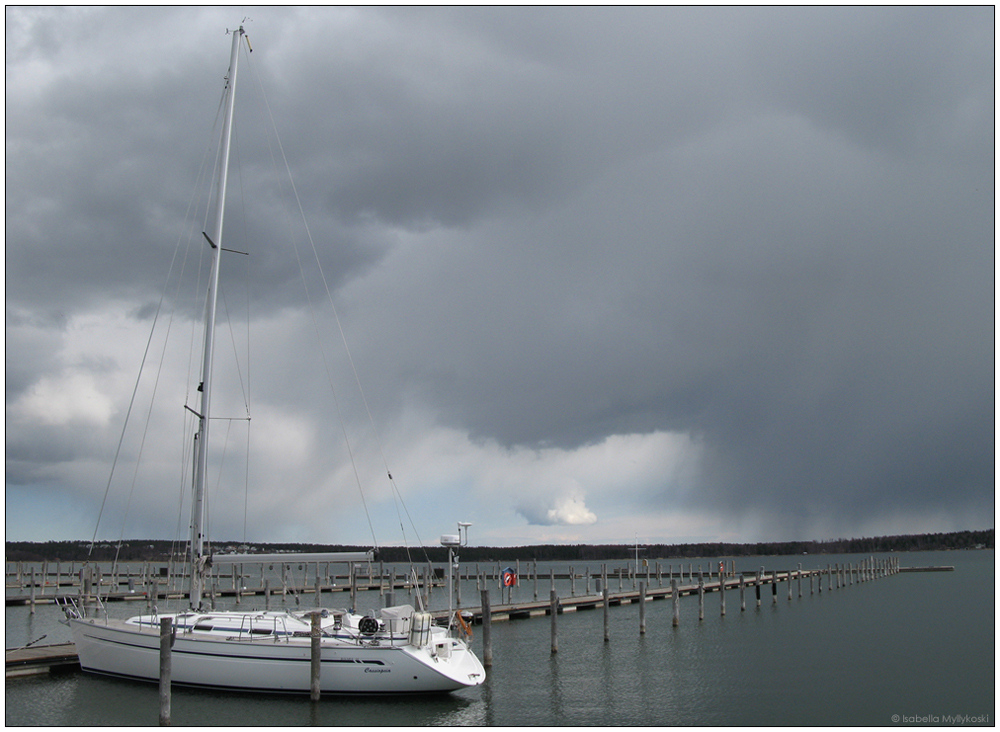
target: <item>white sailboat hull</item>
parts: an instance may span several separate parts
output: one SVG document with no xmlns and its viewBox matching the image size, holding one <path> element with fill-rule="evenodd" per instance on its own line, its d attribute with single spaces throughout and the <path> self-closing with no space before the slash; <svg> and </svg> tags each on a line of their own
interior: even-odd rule
<svg viewBox="0 0 1000 732">
<path fill-rule="evenodd" d="M 480 684 L 485 678 L 483 666 L 463 641 L 442 637 L 421 648 L 408 643 L 367 645 L 325 637 L 321 641 L 320 691 L 327 694 L 392 694 L 446 692 Z M 171 681 L 180 685 L 220 689 L 286 693 L 310 693 L 311 680 L 311 642 L 309 637 L 253 639 L 194 632 L 177 632 L 171 651 Z M 158 627 L 142 627 L 122 620 L 70 619 L 70 624 L 83 671 L 156 682 L 159 678 L 160 638 Z"/>
</svg>

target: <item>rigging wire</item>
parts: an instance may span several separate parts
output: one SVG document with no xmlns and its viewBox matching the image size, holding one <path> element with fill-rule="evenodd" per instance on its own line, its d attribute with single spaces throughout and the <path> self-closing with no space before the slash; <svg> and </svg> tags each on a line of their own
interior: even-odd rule
<svg viewBox="0 0 1000 732">
<path fill-rule="evenodd" d="M 166 296 L 169 284 L 183 240 L 183 232 L 178 237 L 153 318 L 146 344 L 123 423 L 121 432 L 112 463 L 91 542 L 88 551 L 88 557 L 92 554 L 116 469 L 143 373 Z M 128 511 L 135 484 L 134 476 L 130 490 L 114 560 L 113 567 L 117 565 L 120 554 Z M 195 205 L 196 193 L 193 191 L 186 210 L 184 220 L 187 221 Z M 171 311 L 164 343 L 169 339 L 170 326 L 173 318 L 173 311 Z M 147 415 L 142 441 L 144 443 L 149 424 L 149 412 Z M 199 171 L 203 171 L 208 154 L 206 149 Z M 222 108 L 221 98 L 216 115 L 216 125 Z M 182 260 L 181 271 L 186 260 L 186 254 Z M 162 366 L 164 357 L 161 352 L 160 369 Z M 155 400 L 155 387 L 153 396 Z"/>
<path fill-rule="evenodd" d="M 306 297 L 310 307 L 310 314 L 317 336 L 317 342 L 336 410 L 338 415 L 346 446 L 367 521 L 374 545 L 378 544 L 363 488 L 354 452 L 347 429 L 343 410 L 335 386 L 329 359 L 320 334 L 320 329 L 300 252 L 293 238 L 290 238 Z M 284 164 L 286 174 L 294 196 L 307 237 L 315 254 L 316 250 L 287 161 L 268 102 L 259 78 L 254 72 L 253 67 L 248 56 L 247 66 L 256 83 L 255 87 L 260 94 L 269 115 L 270 127 Z M 274 168 L 278 167 L 269 141 L 269 150 Z M 339 325 L 339 318 L 334 307 L 334 314 Z M 320 267 L 320 273 L 326 283 Z"/>
<path fill-rule="evenodd" d="M 324 288 L 327 301 L 334 316 L 344 349 L 351 368 L 355 383 L 362 400 L 386 474 L 389 480 L 394 502 L 398 500 L 397 509 L 401 505 L 412 525 L 419 545 L 423 547 L 420 537 L 393 478 L 376 425 L 347 340 L 339 314 L 333 299 L 329 284 L 321 263 L 316 245 L 307 221 L 302 205 L 277 129 L 273 114 L 262 85 L 255 74 L 258 89 L 267 111 L 270 124 L 300 216 Z M 371 520 L 358 477 L 362 501 L 365 505 L 366 516 L 371 529 Z M 303 279 L 303 283 L 306 287 L 303 267 L 297 247 L 295 252 Z M 323 357 L 331 387 L 335 392 L 324 350 Z M 319 328 L 315 323 L 315 313 L 313 313 L 314 327 Z M 406 549 L 409 560 L 409 548 L 407 544 Z M 354 465 L 353 451 L 350 457 Z M 358 468 L 354 464 L 355 476 Z M 401 523 L 405 541 L 405 530 Z M 339 413 L 340 407 L 335 395 Z M 307 297 L 311 303 L 307 289 Z M 424 548 L 425 557 L 428 555 Z"/>
</svg>

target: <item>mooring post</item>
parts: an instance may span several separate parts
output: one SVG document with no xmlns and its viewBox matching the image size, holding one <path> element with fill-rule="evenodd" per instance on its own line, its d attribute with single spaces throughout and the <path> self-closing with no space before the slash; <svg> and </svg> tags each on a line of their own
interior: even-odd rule
<svg viewBox="0 0 1000 732">
<path fill-rule="evenodd" d="M 90 592 L 90 586 L 89 571 L 88 567 L 82 567 L 79 572 L 80 576 L 79 597 L 81 607 L 85 606 Z"/>
<path fill-rule="evenodd" d="M 609 607 L 609 597 L 608 588 L 605 586 L 603 590 L 603 600 L 604 622 L 604 641 L 607 642 L 610 640 Z"/>
<path fill-rule="evenodd" d="M 171 649 L 173 633 L 172 618 L 164 617 L 160 620 L 159 688 L 159 726 L 171 726 Z"/>
<path fill-rule="evenodd" d="M 481 602 L 483 645 L 483 665 L 487 667 L 492 666 L 491 618 L 490 595 L 489 588 L 481 589 Z"/>
<path fill-rule="evenodd" d="M 788 593 L 788 600 L 791 601 L 793 596 L 792 579 L 792 574 L 793 574 L 790 568 L 787 573 Z"/>
<path fill-rule="evenodd" d="M 679 595 L 677 581 L 671 577 L 670 581 L 673 610 L 673 619 L 672 623 L 674 627 L 679 626 L 680 619 L 679 614 Z"/>
<path fill-rule="evenodd" d="M 704 593 L 705 595 L 704 579 L 700 570 L 699 575 L 698 587 L 699 605 L 699 620 L 704 621 Z"/>
<path fill-rule="evenodd" d="M 829 563 L 827 568 L 828 586 L 828 590 L 833 590 L 833 581 L 831 565 Z"/>
<path fill-rule="evenodd" d="M 571 587 L 571 597 L 575 597 L 575 571 L 574 567 L 570 564 L 569 571 Z"/>
<path fill-rule="evenodd" d="M 538 596 L 538 573 L 537 560 L 534 560 L 533 565 L 534 588 L 533 591 L 533 597 L 537 602 Z"/>
<path fill-rule="evenodd" d="M 740 598 L 741 612 L 745 611 L 746 606 L 745 599 L 745 578 L 741 572 L 739 579 L 739 588 Z"/>
<path fill-rule="evenodd" d="M 798 590 L 798 597 L 801 598 L 802 596 L 802 566 L 800 562 L 797 566 Z"/>
<path fill-rule="evenodd" d="M 311 642 L 310 669 L 310 699 L 315 702 L 320 699 L 321 650 L 321 614 L 317 609 L 311 612 L 311 621 L 310 638 Z"/>
<path fill-rule="evenodd" d="M 771 574 L 772 586 L 772 604 L 777 603 L 778 579 L 778 574 L 777 570 L 773 570 Z"/>
<path fill-rule="evenodd" d="M 30 607 L 29 614 L 35 614 L 35 597 L 36 589 L 35 587 L 36 583 L 35 570 L 33 567 L 31 571 L 30 590 L 30 601 L 29 599 Z"/>
<path fill-rule="evenodd" d="M 646 582 L 641 580 L 639 582 L 639 629 L 640 635 L 644 635 L 646 631 Z"/>
<path fill-rule="evenodd" d="M 431 606 L 431 595 L 433 583 L 433 570 L 432 563 L 428 560 L 427 568 L 427 572 L 425 584 L 425 597 L 426 603 L 425 607 L 430 608 Z"/>
<path fill-rule="evenodd" d="M 759 609 L 761 605 L 761 590 L 760 588 L 762 580 L 763 572 L 763 568 L 762 570 L 757 572 L 755 583 L 756 604 Z"/>
<path fill-rule="evenodd" d="M 719 573 L 719 582 L 720 604 L 720 615 L 724 617 L 726 614 L 726 600 L 725 573 L 724 566 L 721 566 Z"/>
<path fill-rule="evenodd" d="M 550 590 L 550 604 L 551 626 L 551 653 L 554 654 L 558 652 L 558 636 L 557 627 L 558 605 L 558 597 L 555 589 Z"/>
</svg>

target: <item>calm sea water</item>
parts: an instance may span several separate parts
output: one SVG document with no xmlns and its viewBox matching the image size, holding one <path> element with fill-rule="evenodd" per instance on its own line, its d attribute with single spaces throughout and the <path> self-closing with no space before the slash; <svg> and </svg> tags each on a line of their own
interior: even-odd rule
<svg viewBox="0 0 1000 732">
<path fill-rule="evenodd" d="M 901 553 L 901 566 L 955 566 L 955 572 L 907 573 L 817 593 L 787 599 L 787 585 L 780 584 L 776 604 L 768 589 L 758 610 L 752 590 L 747 592 L 747 610 L 740 612 L 738 591 L 727 592 L 727 616 L 720 616 L 718 594 L 707 594 L 705 619 L 699 622 L 697 596 L 681 598 L 681 626 L 673 628 L 671 601 L 647 602 L 647 634 L 638 633 L 638 604 L 611 607 L 610 642 L 604 642 L 602 610 L 562 614 L 558 617 L 559 653 L 550 654 L 550 619 L 538 618 L 493 623 L 493 665 L 483 686 L 433 698 L 329 698 L 313 705 L 307 698 L 215 693 L 174 688 L 172 700 L 173 725 L 333 725 L 356 726 L 465 725 L 864 725 L 885 726 L 963 722 L 995 725 L 995 560 L 993 551 Z M 5 685 L 6 725 L 157 725 L 158 687 L 75 673 L 7 681 Z M 22 607 L 6 608 L 5 646 L 16 647 L 45 634 L 45 643 L 69 639 L 53 607 L 40 605 L 33 617 Z M 737 559 L 737 569 L 785 569 L 801 562 L 806 569 L 861 560 L 859 554 Z M 532 599 L 534 585 L 529 579 L 516 590 L 522 600 Z M 136 614 L 140 607 L 117 602 L 117 614 Z M 462 589 L 466 603 L 477 596 L 473 582 Z M 539 580 L 539 596 L 548 597 L 548 579 Z M 476 628 L 475 651 L 481 655 L 481 628 Z M 569 595 L 569 582 L 557 586 L 560 596 Z M 719 561 L 701 560 L 707 570 Z M 578 595 L 586 586 L 577 579 Z"/>
</svg>

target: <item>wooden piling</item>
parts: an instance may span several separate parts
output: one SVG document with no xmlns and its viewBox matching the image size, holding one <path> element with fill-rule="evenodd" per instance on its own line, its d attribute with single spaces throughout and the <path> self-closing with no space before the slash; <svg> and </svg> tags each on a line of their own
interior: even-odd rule
<svg viewBox="0 0 1000 732">
<path fill-rule="evenodd" d="M 318 610 L 311 613 L 311 619 L 310 638 L 311 642 L 310 669 L 310 697 L 311 701 L 319 701 L 321 695 L 320 691 L 321 659 L 321 614 Z"/>
<path fill-rule="evenodd" d="M 610 637 L 609 603 L 609 594 L 608 589 L 605 585 L 603 592 L 604 629 L 604 641 L 609 643 Z"/>
<path fill-rule="evenodd" d="M 491 613 L 489 589 L 481 589 L 482 636 L 483 634 L 483 664 L 486 668 L 492 666 L 491 618 Z"/>
<path fill-rule="evenodd" d="M 739 588 L 740 598 L 741 612 L 745 611 L 746 607 L 745 598 L 745 577 L 741 574 L 739 578 Z"/>
<path fill-rule="evenodd" d="M 670 582 L 671 588 L 671 593 L 673 609 L 673 618 L 672 625 L 675 627 L 679 626 L 680 621 L 679 610 L 679 595 L 677 581 L 676 579 L 671 578 Z"/>
<path fill-rule="evenodd" d="M 703 577 L 699 576 L 698 588 L 699 606 L 699 620 L 702 621 L 704 620 L 704 596 L 705 592 L 704 581 Z"/>
<path fill-rule="evenodd" d="M 550 604 L 551 626 L 551 653 L 554 654 L 558 652 L 558 636 L 557 627 L 558 605 L 558 597 L 555 589 L 550 590 Z"/>
<path fill-rule="evenodd" d="M 159 689 L 159 726 L 171 726 L 171 649 L 173 633 L 172 618 L 166 617 L 160 619 Z"/>
<path fill-rule="evenodd" d="M 720 608 L 720 614 L 723 618 L 726 614 L 725 572 L 724 568 L 720 568 L 719 577 Z"/>
<path fill-rule="evenodd" d="M 644 635 L 646 631 L 646 582 L 641 580 L 639 582 L 639 629 L 640 635 Z"/>
</svg>

